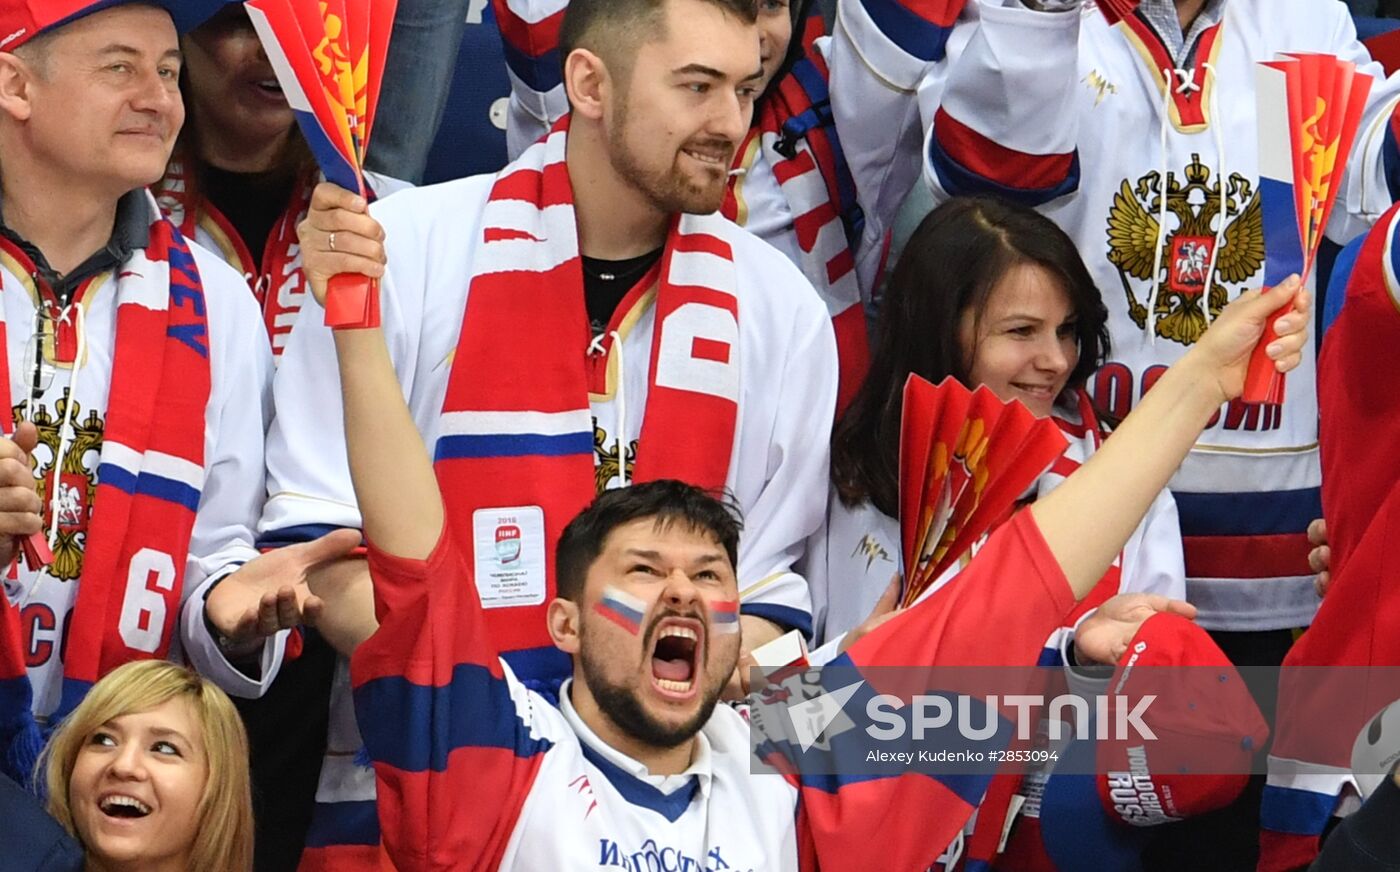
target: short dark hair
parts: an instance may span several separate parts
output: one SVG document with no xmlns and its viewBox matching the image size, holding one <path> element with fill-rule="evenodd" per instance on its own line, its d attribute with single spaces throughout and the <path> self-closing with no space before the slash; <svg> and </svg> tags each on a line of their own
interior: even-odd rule
<svg viewBox="0 0 1400 872">
<path fill-rule="evenodd" d="M 556 589 L 558 597 L 576 601 L 582 593 L 589 568 L 602 552 L 606 539 L 615 529 L 638 519 L 652 518 L 659 530 L 679 523 L 689 530 L 709 534 L 723 547 L 732 566 L 737 567 L 737 551 L 742 522 L 738 509 L 729 497 L 716 495 L 682 481 L 664 479 L 608 491 L 599 496 L 567 525 L 556 546 Z"/>
<path fill-rule="evenodd" d="M 1032 208 L 993 197 L 963 197 L 951 199 L 929 212 L 909 239 L 891 275 L 878 316 L 876 351 L 866 380 L 833 430 L 831 479 L 843 503 L 851 507 L 867 500 L 885 515 L 898 517 L 898 464 L 903 386 L 912 372 L 936 384 L 950 375 L 967 385 L 969 376 L 959 337 L 962 314 L 969 309 L 980 318 L 996 285 L 1007 272 L 1021 264 L 1037 264 L 1061 280 L 1076 318 L 1075 331 L 1080 358 L 1066 382 L 1066 391 L 1082 388 L 1109 354 L 1108 315 L 1100 293 L 1072 240 L 1058 225 Z"/>
<path fill-rule="evenodd" d="M 601 56 L 610 53 L 628 68 L 642 37 L 653 38 L 661 34 L 665 25 L 664 8 L 671 0 L 570 0 L 564 14 L 559 37 L 559 63 L 564 64 L 571 53 L 578 48 L 588 48 Z M 758 0 L 704 0 L 752 25 L 758 20 Z"/>
</svg>

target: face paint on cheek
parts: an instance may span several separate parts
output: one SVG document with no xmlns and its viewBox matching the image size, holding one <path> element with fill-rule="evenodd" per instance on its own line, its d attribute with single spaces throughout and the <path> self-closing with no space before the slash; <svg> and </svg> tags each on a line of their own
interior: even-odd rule
<svg viewBox="0 0 1400 872">
<path fill-rule="evenodd" d="M 639 634 L 641 623 L 646 611 L 646 605 L 644 601 L 616 587 L 610 585 L 605 588 L 602 598 L 594 607 L 595 612 L 634 635 Z"/>
<path fill-rule="evenodd" d="M 717 601 L 710 604 L 713 628 L 716 634 L 732 634 L 740 632 L 739 601 Z"/>
</svg>

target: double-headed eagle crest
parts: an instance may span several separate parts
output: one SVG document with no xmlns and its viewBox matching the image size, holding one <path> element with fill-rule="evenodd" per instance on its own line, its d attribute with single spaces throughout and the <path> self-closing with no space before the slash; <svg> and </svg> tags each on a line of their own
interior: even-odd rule
<svg viewBox="0 0 1400 872">
<path fill-rule="evenodd" d="M 96 494 L 97 483 L 93 458 L 101 452 L 105 424 L 95 411 L 90 409 L 83 420 L 81 405 L 75 404 L 72 417 L 74 422 L 72 440 L 63 459 L 62 470 L 54 468 L 60 440 L 61 428 L 71 396 L 66 392 L 56 403 L 52 414 L 43 405 L 34 411 L 32 419 L 38 430 L 39 445 L 48 450 L 48 459 L 43 461 L 37 456 L 30 458 L 38 479 L 38 493 L 44 504 L 44 527 L 46 534 L 50 523 L 52 487 L 59 487 L 57 539 L 53 546 L 54 561 L 46 570 L 51 577 L 66 581 L 76 580 L 81 575 L 87 531 L 87 522 Z M 22 420 L 23 403 L 12 410 L 16 420 Z"/>
<path fill-rule="evenodd" d="M 1194 153 L 1184 173 L 1185 184 L 1168 172 L 1165 195 L 1169 223 L 1174 216 L 1176 227 L 1167 231 L 1161 253 L 1161 273 L 1153 275 L 1160 229 L 1158 218 L 1162 205 L 1162 180 L 1158 172 L 1150 172 L 1132 185 L 1125 179 L 1114 197 L 1108 219 L 1109 261 L 1117 268 L 1127 298 L 1129 315 L 1140 328 L 1146 327 L 1147 303 L 1135 294 L 1131 280 L 1161 283 L 1153 313 L 1156 335 L 1189 346 L 1198 340 L 1208 325 L 1201 298 L 1204 293 L 1213 320 L 1229 301 L 1225 284 L 1242 284 L 1260 270 L 1266 258 L 1260 198 L 1248 178 L 1233 172 L 1225 181 L 1222 215 L 1221 179 L 1211 180 L 1211 171 Z M 1205 289 L 1219 220 L 1226 222 L 1208 294 Z"/>
<path fill-rule="evenodd" d="M 613 479 L 618 478 L 620 474 L 620 463 L 625 462 L 629 481 L 631 480 L 636 460 L 638 440 L 632 440 L 626 447 L 626 459 L 619 458 L 616 443 L 610 440 L 606 431 L 602 429 L 595 416 L 594 421 L 595 479 L 595 490 L 598 495 L 604 493 Z"/>
</svg>

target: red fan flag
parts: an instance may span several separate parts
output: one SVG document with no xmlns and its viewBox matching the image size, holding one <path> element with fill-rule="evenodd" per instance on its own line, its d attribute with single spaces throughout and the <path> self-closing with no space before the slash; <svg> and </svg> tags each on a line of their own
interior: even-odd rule
<svg viewBox="0 0 1400 872">
<path fill-rule="evenodd" d="M 962 496 L 972 478 L 970 464 L 980 457 L 986 421 L 974 415 L 970 394 L 960 393 L 946 398 L 948 408 L 942 409 L 930 448 L 930 462 L 924 478 L 923 493 L 913 548 L 915 559 L 912 580 L 915 584 L 920 582 L 942 555 L 942 535 L 950 524 L 953 507 Z"/>
<path fill-rule="evenodd" d="M 1346 164 L 1356 137 L 1373 81 L 1369 75 L 1357 72 L 1353 63 L 1325 54 L 1291 54 L 1279 60 L 1258 63 L 1256 70 L 1261 205 L 1266 248 L 1264 284 L 1268 288 L 1296 273 L 1306 282 L 1344 177 Z M 1284 380 L 1264 351 L 1278 336 L 1271 325 L 1292 303 L 1275 314 L 1251 356 L 1242 399 L 1250 403 L 1282 404 L 1284 396 Z"/>
<path fill-rule="evenodd" d="M 248 0 L 245 5 L 288 101 L 326 179 L 365 197 L 364 166 L 397 0 Z M 378 286 L 371 278 L 356 274 L 341 274 L 330 280 L 326 303 L 326 324 L 338 328 L 374 327 L 379 325 Z"/>
<path fill-rule="evenodd" d="M 1096 5 L 1110 25 L 1116 24 L 1121 20 L 1130 16 L 1139 4 L 1139 0 L 1096 0 Z"/>
<path fill-rule="evenodd" d="M 37 571 L 53 563 L 54 558 L 45 534 L 41 531 L 20 539 L 21 554 L 25 562 L 26 567 L 31 571 Z"/>
<path fill-rule="evenodd" d="M 936 386 L 912 374 L 906 383 L 901 426 L 900 473 L 901 548 L 905 573 L 904 605 L 912 604 L 967 550 L 1010 511 L 1016 501 L 1066 448 L 1069 443 L 1051 419 L 1038 419 L 1019 402 L 1005 403 L 984 385 L 973 392 L 951 377 Z"/>
</svg>

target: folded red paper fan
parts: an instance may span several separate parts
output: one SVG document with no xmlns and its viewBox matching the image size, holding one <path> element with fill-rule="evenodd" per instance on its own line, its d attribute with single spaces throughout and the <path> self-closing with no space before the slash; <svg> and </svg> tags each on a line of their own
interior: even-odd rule
<svg viewBox="0 0 1400 872">
<path fill-rule="evenodd" d="M 1052 420 L 1037 418 L 1019 402 L 1005 403 L 984 385 L 973 391 L 950 377 L 937 386 L 911 374 L 904 389 L 900 450 L 900 502 L 901 546 L 905 579 L 902 603 L 911 605 L 964 553 L 1011 510 L 1015 502 L 1066 449 L 1068 442 Z"/>
<path fill-rule="evenodd" d="M 288 101 L 326 179 L 363 196 L 368 193 L 364 180 L 364 159 L 370 138 L 397 0 L 248 0 L 245 5 Z M 341 328 L 370 327 L 379 325 L 378 285 L 366 276 L 345 273 L 331 278 L 326 304 L 326 324 Z"/>
</svg>

